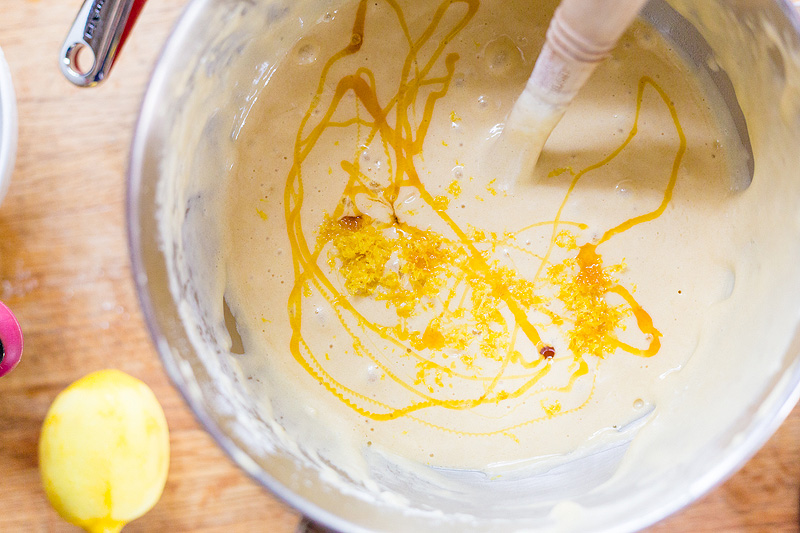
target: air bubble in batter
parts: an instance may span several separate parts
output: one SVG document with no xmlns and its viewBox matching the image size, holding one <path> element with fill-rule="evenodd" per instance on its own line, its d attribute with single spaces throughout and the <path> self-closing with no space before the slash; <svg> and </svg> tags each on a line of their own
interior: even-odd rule
<svg viewBox="0 0 800 533">
<path fill-rule="evenodd" d="M 367 378 L 368 382 L 375 382 L 380 376 L 380 372 L 377 365 L 369 365 L 367 369 Z"/>
<path fill-rule="evenodd" d="M 300 65 L 307 65 L 316 62 L 319 54 L 320 48 L 316 43 L 305 41 L 299 44 L 295 53 L 296 62 Z"/>
<path fill-rule="evenodd" d="M 633 181 L 629 179 L 623 179 L 615 185 L 615 192 L 619 195 L 623 197 L 629 197 L 632 191 Z"/>
<path fill-rule="evenodd" d="M 524 64 L 523 56 L 521 51 L 510 37 L 506 36 L 502 36 L 489 42 L 483 50 L 483 59 L 486 66 L 491 73 L 496 76 L 508 76 L 522 72 Z"/>
</svg>

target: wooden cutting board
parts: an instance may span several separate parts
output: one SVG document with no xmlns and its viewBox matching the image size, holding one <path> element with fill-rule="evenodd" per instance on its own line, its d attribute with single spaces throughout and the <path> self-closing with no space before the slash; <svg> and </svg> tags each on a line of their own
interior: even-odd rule
<svg viewBox="0 0 800 533">
<path fill-rule="evenodd" d="M 37 467 L 37 442 L 40 425 L 51 401 L 67 384 L 89 372 L 106 367 L 119 368 L 149 383 L 164 407 L 171 431 L 172 460 L 167 487 L 161 500 L 149 514 L 127 527 L 125 531 L 290 532 L 296 529 L 300 517 L 239 471 L 199 426 L 164 373 L 143 323 L 131 278 L 124 225 L 126 160 L 131 134 L 147 78 L 165 39 L 185 0 L 150 0 L 110 79 L 104 86 L 90 90 L 77 90 L 62 78 L 56 63 L 60 45 L 80 6 L 80 0 L 43 1 L 0 0 L 0 44 L 11 67 L 19 104 L 20 135 L 17 164 L 8 196 L 0 209 L 0 298 L 14 310 L 22 325 L 26 341 L 23 361 L 15 372 L 0 380 L 0 532 L 77 531 L 62 521 L 49 506 L 40 485 Z M 800 410 L 796 410 L 765 447 L 727 483 L 681 513 L 652 528 L 656 531 L 798 531 L 798 488 L 800 484 Z"/>
</svg>

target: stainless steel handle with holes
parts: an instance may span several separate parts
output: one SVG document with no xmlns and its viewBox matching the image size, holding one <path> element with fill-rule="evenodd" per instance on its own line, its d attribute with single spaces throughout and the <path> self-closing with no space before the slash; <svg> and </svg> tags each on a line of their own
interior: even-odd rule
<svg viewBox="0 0 800 533">
<path fill-rule="evenodd" d="M 107 76 L 131 28 L 143 6 L 145 0 L 86 0 L 80 10 L 61 49 L 60 56 L 60 67 L 65 77 L 79 87 L 92 87 L 102 82 Z"/>
</svg>

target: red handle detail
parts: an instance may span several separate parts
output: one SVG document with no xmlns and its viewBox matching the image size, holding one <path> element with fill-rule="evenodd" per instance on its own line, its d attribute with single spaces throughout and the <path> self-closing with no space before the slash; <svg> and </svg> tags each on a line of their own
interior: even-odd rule
<svg viewBox="0 0 800 533">
<path fill-rule="evenodd" d="M 127 20 L 116 51 L 115 63 L 124 45 L 146 2 L 146 0 L 134 0 L 131 7 Z"/>
</svg>

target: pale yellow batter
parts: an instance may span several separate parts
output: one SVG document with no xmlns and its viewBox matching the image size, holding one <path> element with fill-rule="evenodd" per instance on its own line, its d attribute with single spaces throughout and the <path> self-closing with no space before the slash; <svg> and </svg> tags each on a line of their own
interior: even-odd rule
<svg viewBox="0 0 800 533">
<path fill-rule="evenodd" d="M 402 460 L 450 468 L 496 470 L 627 438 L 676 392 L 670 376 L 682 368 L 696 349 L 706 310 L 733 290 L 726 228 L 715 225 L 732 193 L 728 149 L 738 149 L 719 103 L 663 39 L 644 23 L 637 23 L 595 73 L 550 138 L 533 176 L 520 176 L 512 194 L 497 186 L 508 178 L 493 174 L 492 147 L 498 130 L 532 68 L 553 8 L 501 0 L 426 2 L 349 2 L 336 11 L 322 12 L 278 64 L 236 135 L 236 157 L 224 191 L 225 293 L 246 353 L 239 361 L 254 393 L 262 397 L 287 433 L 332 460 L 369 451 Z"/>
</svg>

